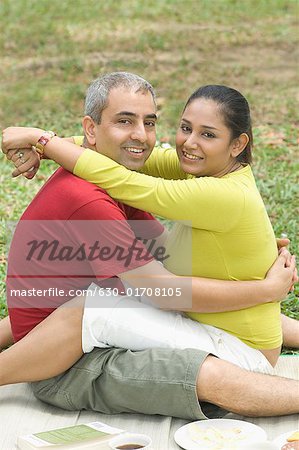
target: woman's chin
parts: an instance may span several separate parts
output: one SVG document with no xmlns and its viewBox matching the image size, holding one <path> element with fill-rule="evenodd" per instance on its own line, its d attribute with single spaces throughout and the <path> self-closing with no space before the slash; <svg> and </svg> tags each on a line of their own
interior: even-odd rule
<svg viewBox="0 0 299 450">
<path fill-rule="evenodd" d="M 203 170 L 198 167 L 196 167 L 194 163 L 187 163 L 183 163 L 181 160 L 181 169 L 186 173 L 197 177 L 198 176 L 203 176 Z M 195 166 L 193 168 L 192 164 Z"/>
</svg>

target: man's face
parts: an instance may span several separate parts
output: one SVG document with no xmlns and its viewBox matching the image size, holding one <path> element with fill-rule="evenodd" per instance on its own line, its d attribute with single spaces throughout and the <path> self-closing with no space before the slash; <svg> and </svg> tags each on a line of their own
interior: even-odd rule
<svg viewBox="0 0 299 450">
<path fill-rule="evenodd" d="M 112 90 L 109 95 L 107 107 L 102 111 L 101 123 L 95 125 L 95 147 L 98 152 L 108 157 L 130 169 L 137 170 L 142 167 L 152 151 L 156 141 L 156 131 L 155 126 L 157 118 L 156 115 L 156 109 L 153 98 L 150 92 L 137 92 L 121 87 Z"/>
</svg>

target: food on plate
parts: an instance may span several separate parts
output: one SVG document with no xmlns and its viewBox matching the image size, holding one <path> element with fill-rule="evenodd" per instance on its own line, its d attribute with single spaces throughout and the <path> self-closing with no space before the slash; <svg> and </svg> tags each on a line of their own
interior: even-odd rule
<svg viewBox="0 0 299 450">
<path fill-rule="evenodd" d="M 299 441 L 295 441 L 291 442 L 288 442 L 281 447 L 281 450 L 299 450 Z"/>
<path fill-rule="evenodd" d="M 297 431 L 293 433 L 292 434 L 287 440 L 289 442 L 295 441 L 299 441 L 299 431 Z"/>
<path fill-rule="evenodd" d="M 296 431 L 289 436 L 286 441 L 288 441 L 282 446 L 281 450 L 299 450 L 299 431 Z"/>
<path fill-rule="evenodd" d="M 233 444 L 241 441 L 246 442 L 245 440 L 247 436 L 240 428 L 236 427 L 229 428 L 225 429 L 219 429 L 215 427 L 202 428 L 197 424 L 192 425 L 194 426 L 190 426 L 189 434 L 191 439 L 197 443 L 204 444 L 208 447 L 214 445 L 210 448 L 222 448 L 222 444 Z M 215 444 L 220 446 L 215 447 Z"/>
</svg>

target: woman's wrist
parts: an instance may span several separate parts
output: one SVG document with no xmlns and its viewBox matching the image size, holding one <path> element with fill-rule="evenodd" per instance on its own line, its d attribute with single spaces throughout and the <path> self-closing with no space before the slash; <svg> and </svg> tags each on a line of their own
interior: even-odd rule
<svg viewBox="0 0 299 450">
<path fill-rule="evenodd" d="M 276 285 L 273 279 L 271 279 L 265 278 L 264 280 L 260 280 L 259 282 L 262 286 L 262 290 L 263 296 L 262 294 L 260 303 L 269 303 L 274 301 L 278 299 L 275 299 L 275 287 Z"/>
<path fill-rule="evenodd" d="M 46 131 L 42 129 L 36 128 L 31 128 L 30 131 L 30 143 L 32 146 L 36 146 L 37 143 L 43 134 L 47 132 Z"/>
<path fill-rule="evenodd" d="M 44 147 L 44 154 L 48 159 L 52 159 L 67 170 L 72 173 L 77 161 L 83 152 L 83 149 L 77 145 L 67 141 L 57 136 L 55 136 L 49 140 Z"/>
</svg>

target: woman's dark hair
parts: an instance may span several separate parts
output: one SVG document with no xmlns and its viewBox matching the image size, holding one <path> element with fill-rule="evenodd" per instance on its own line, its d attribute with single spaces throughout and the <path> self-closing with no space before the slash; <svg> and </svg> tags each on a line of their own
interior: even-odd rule
<svg viewBox="0 0 299 450">
<path fill-rule="evenodd" d="M 232 139 L 239 137 L 242 133 L 246 133 L 248 135 L 249 139 L 248 143 L 244 150 L 238 155 L 237 160 L 244 163 L 250 164 L 252 161 L 252 150 L 253 141 L 251 121 L 250 110 L 248 102 L 242 94 L 236 90 L 226 86 L 220 85 L 208 85 L 199 88 L 188 99 L 184 109 L 185 110 L 188 105 L 195 100 L 201 98 L 213 100 L 218 104 L 226 126 L 231 130 Z"/>
</svg>

